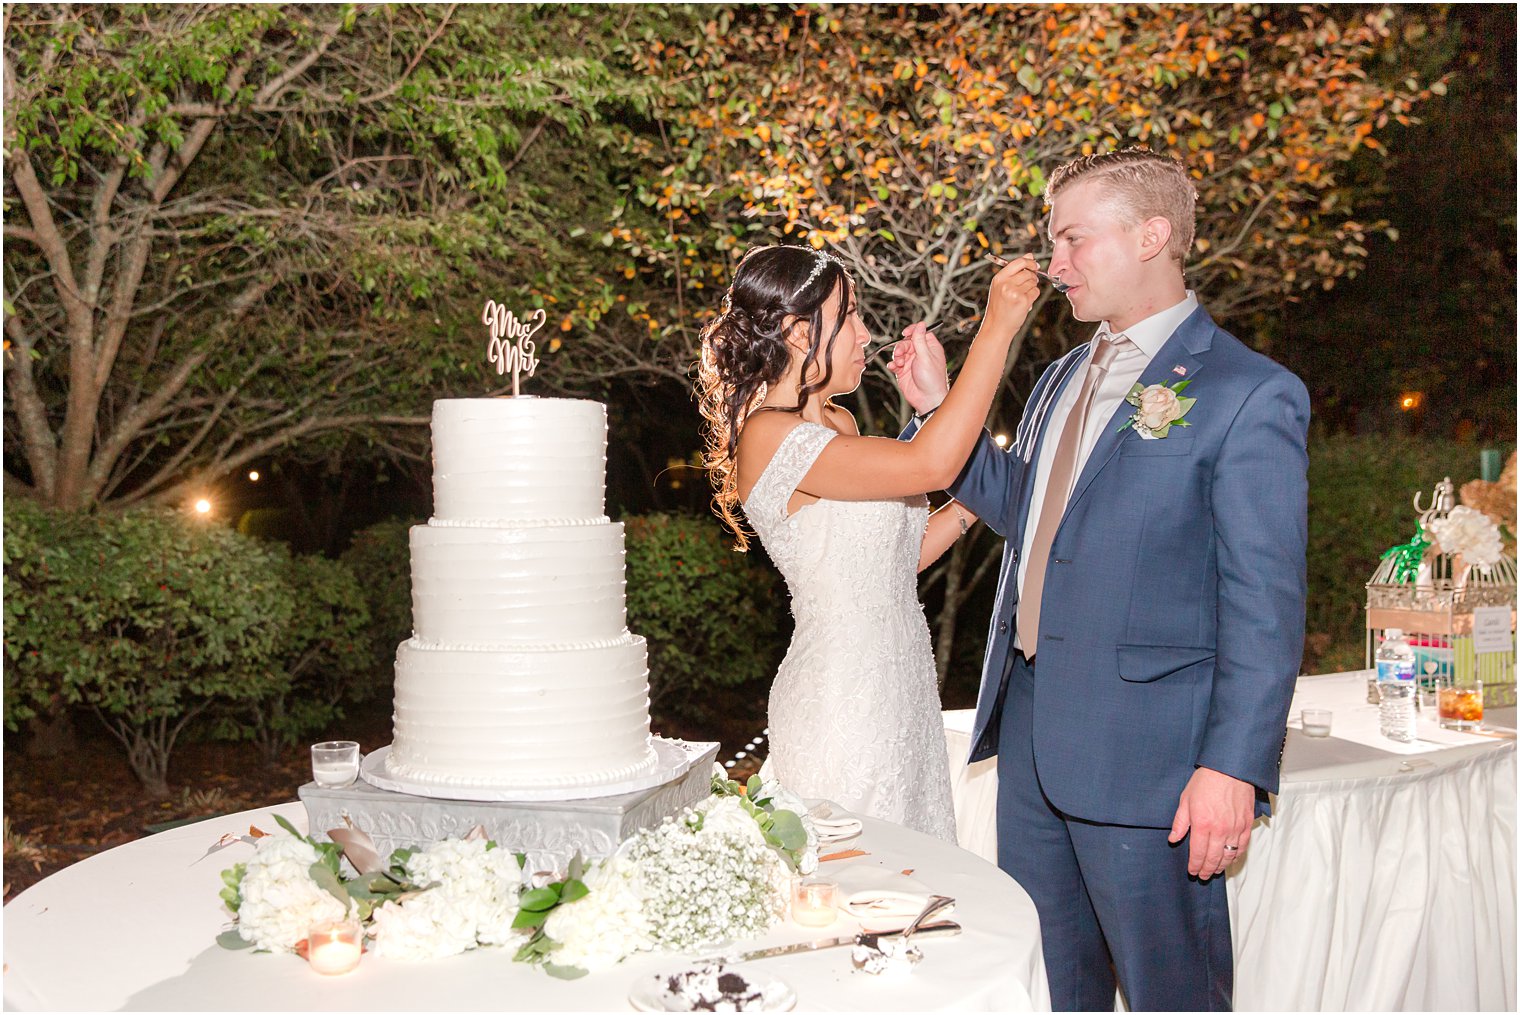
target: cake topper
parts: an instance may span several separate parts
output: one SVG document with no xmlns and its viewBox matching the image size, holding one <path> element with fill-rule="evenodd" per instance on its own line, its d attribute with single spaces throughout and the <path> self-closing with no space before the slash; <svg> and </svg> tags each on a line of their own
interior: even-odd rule
<svg viewBox="0 0 1520 1015">
<path fill-rule="evenodd" d="M 546 310 L 539 308 L 525 320 L 519 320 L 511 311 L 489 299 L 483 310 L 482 321 L 488 328 L 490 335 L 487 352 L 488 362 L 495 366 L 499 375 L 505 375 L 510 369 L 512 376 L 513 397 L 519 396 L 519 372 L 532 377 L 539 362 L 531 335 L 543 326 L 547 317 Z"/>
</svg>

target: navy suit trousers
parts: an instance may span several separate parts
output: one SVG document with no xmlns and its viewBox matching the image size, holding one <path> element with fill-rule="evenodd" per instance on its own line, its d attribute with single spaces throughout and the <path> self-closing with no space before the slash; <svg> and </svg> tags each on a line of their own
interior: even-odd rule
<svg viewBox="0 0 1520 1015">
<path fill-rule="evenodd" d="M 1136 1011 L 1230 1011 L 1233 980 L 1231 937 L 1224 877 L 1202 881 L 1188 875 L 1188 839 L 1174 846 L 1166 841 L 1170 829 L 1097 824 L 1069 817 L 1052 806 L 1042 790 L 1035 765 L 1033 731 L 1035 668 L 1015 653 L 1003 703 L 997 767 L 999 780 L 997 810 L 999 865 L 1031 895 L 1040 916 L 1043 948 L 1054 1011 L 1113 1010 L 1116 974 L 1129 1009 Z"/>
</svg>

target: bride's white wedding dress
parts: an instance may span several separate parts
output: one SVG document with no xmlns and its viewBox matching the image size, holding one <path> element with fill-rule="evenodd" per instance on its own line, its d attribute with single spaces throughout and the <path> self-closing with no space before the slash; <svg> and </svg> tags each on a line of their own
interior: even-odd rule
<svg viewBox="0 0 1520 1015">
<path fill-rule="evenodd" d="M 796 628 L 770 693 L 768 774 L 801 796 L 826 798 L 852 811 L 892 821 L 953 842 L 956 838 L 947 751 L 929 631 L 917 593 L 917 564 L 929 515 L 925 496 L 883 501 L 817 501 L 788 516 L 788 500 L 836 431 L 804 421 L 787 434 L 743 505 L 748 519 L 788 584 Z"/>
</svg>

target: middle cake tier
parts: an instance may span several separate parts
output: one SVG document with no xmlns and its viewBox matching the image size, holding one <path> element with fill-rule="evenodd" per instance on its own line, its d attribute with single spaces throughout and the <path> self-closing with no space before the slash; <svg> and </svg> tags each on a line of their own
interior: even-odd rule
<svg viewBox="0 0 1520 1015">
<path fill-rule="evenodd" d="M 617 521 L 588 524 L 515 527 L 413 527 L 410 532 L 414 635 L 424 643 L 452 646 L 488 646 L 579 642 L 620 637 L 626 633 L 623 524 Z"/>
</svg>

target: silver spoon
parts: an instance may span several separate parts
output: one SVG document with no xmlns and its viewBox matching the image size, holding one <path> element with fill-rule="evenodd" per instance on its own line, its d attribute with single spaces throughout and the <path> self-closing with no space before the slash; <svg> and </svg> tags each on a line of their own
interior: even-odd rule
<svg viewBox="0 0 1520 1015">
<path fill-rule="evenodd" d="M 1059 293 L 1065 293 L 1070 289 L 1071 285 L 1061 282 L 1059 277 L 1051 275 L 1042 270 L 1036 269 L 1035 273 L 1037 277 L 1049 284 Z M 995 254 L 989 252 L 985 256 L 1000 268 L 1009 265 L 1009 261 Z"/>
<path fill-rule="evenodd" d="M 912 935 L 928 918 L 941 912 L 956 901 L 951 897 L 935 895 L 931 897 L 923 909 L 901 932 L 885 933 L 862 933 L 856 938 L 856 943 L 879 952 L 883 950 L 880 944 L 881 939 L 887 937 L 897 938 L 901 943 L 900 947 L 905 947 Z"/>
</svg>

